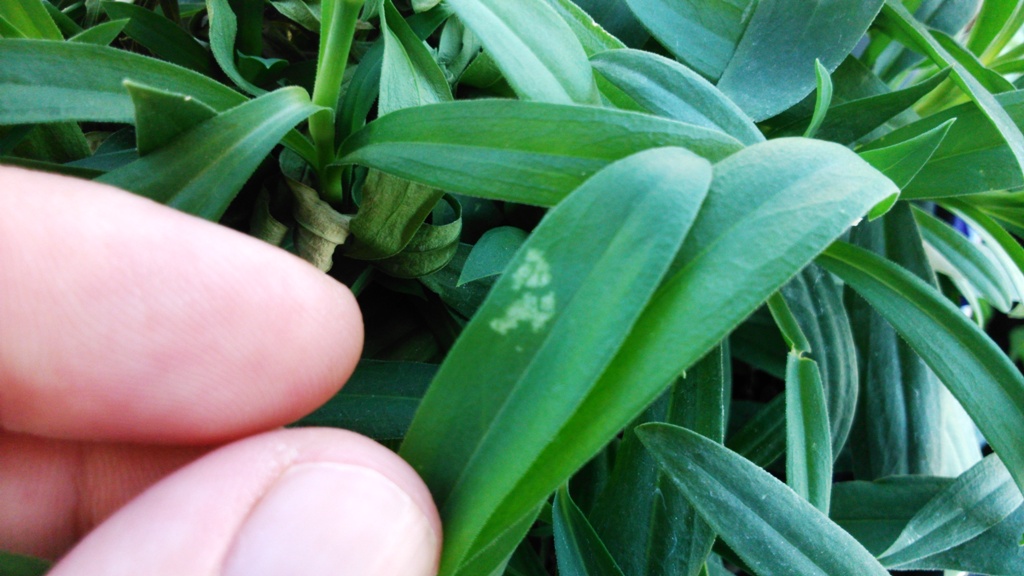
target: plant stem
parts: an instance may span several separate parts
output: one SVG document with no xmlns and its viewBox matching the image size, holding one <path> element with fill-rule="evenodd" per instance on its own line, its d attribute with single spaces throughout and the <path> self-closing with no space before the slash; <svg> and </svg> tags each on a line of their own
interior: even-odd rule
<svg viewBox="0 0 1024 576">
<path fill-rule="evenodd" d="M 335 159 L 334 118 L 340 96 L 342 81 L 354 35 L 359 11 L 365 0 L 325 0 L 322 5 L 321 38 L 316 77 L 312 99 L 313 103 L 326 109 L 311 116 L 309 122 L 310 133 L 317 150 L 317 170 L 321 177 L 321 196 L 330 203 L 337 205 L 341 203 L 343 195 L 340 179 L 327 177 L 327 166 Z"/>
</svg>

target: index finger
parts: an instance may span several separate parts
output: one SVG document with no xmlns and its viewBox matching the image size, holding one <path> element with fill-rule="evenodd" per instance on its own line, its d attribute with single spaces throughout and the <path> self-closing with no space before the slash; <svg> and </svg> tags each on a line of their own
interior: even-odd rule
<svg viewBox="0 0 1024 576">
<path fill-rule="evenodd" d="M 209 443 L 223 441 L 287 423 L 314 409 L 338 390 L 354 369 L 362 344 L 362 322 L 357 303 L 345 287 L 288 253 L 237 232 L 164 207 L 145 199 L 96 183 L 12 168 L 0 168 L 0 286 L 0 429 L 61 438 L 172 443 Z"/>
</svg>

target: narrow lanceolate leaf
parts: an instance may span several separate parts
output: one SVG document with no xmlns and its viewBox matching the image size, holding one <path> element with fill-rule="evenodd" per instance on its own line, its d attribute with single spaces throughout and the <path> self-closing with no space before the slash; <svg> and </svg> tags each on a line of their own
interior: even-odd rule
<svg viewBox="0 0 1024 576">
<path fill-rule="evenodd" d="M 917 136 L 952 118 L 956 118 L 947 138 L 904 192 L 907 199 L 935 198 L 1017 188 L 1024 184 L 1024 180 L 1016 166 L 1013 154 L 1003 138 L 988 119 L 974 103 L 967 103 L 935 114 L 898 130 L 870 144 L 869 148 L 891 145 Z M 996 99 L 1016 123 L 1024 125 L 1024 91 L 997 95 Z"/>
<path fill-rule="evenodd" d="M 812 349 L 797 320 L 793 315 L 785 298 L 781 293 L 777 292 L 768 298 L 766 304 L 784 340 L 791 350 L 800 353 L 809 353 Z"/>
<path fill-rule="evenodd" d="M 1024 502 L 1024 498 L 997 454 L 992 454 L 959 476 L 954 483 L 937 495 L 912 518 L 897 539 L 878 559 L 887 566 L 896 567 L 947 550 L 969 540 L 1002 521 Z"/>
<path fill-rule="evenodd" d="M 0 17 L 9 25 L 19 33 L 22 38 L 62 41 L 63 36 L 44 6 L 43 0 L 0 0 Z"/>
<path fill-rule="evenodd" d="M 763 141 L 764 137 L 754 124 L 735 104 L 704 78 L 679 63 L 649 52 L 628 49 L 606 51 L 592 57 L 591 62 L 595 70 L 644 109 L 653 114 L 722 131 L 748 145 Z"/>
<path fill-rule="evenodd" d="M 833 487 L 832 519 L 856 538 L 872 553 L 879 555 L 893 543 L 913 517 L 929 503 L 955 483 L 955 478 L 919 476 L 896 476 L 874 482 L 842 482 Z M 900 570 L 947 570 L 984 574 L 1014 575 L 1024 573 L 1024 549 L 1019 545 L 1020 536 L 1024 531 L 1024 506 L 1019 506 L 1006 519 L 965 542 L 946 550 L 899 567 Z"/>
<path fill-rule="evenodd" d="M 129 19 L 119 19 L 102 23 L 91 27 L 69 38 L 68 42 L 75 42 L 106 46 L 113 42 L 122 31 L 128 23 Z"/>
<path fill-rule="evenodd" d="M 756 3 L 751 0 L 625 0 L 642 24 L 679 60 L 708 79 L 716 82 L 731 60 Z"/>
<path fill-rule="evenodd" d="M 641 439 L 691 502 L 722 539 L 759 576 L 819 574 L 833 576 L 884 576 L 888 573 L 865 548 L 818 510 L 768 473 L 718 444 L 685 429 L 665 424 L 648 424 L 636 429 Z"/>
<path fill-rule="evenodd" d="M 996 308 L 1005 313 L 1009 311 L 1014 289 L 1000 268 L 998 262 L 989 257 L 978 244 L 973 243 L 964 235 L 936 217 L 914 206 L 914 216 L 921 230 L 924 240 L 952 266 L 961 273 L 970 284 L 975 289 Z"/>
<path fill-rule="evenodd" d="M 989 120 L 996 128 L 1009 147 L 1015 162 L 1014 168 L 1018 177 L 1024 172 L 1024 135 L 988 89 L 983 85 L 928 32 L 927 28 L 913 17 L 902 3 L 896 0 L 886 0 L 881 15 L 880 22 L 894 35 L 901 34 L 939 66 L 950 66 L 953 79 L 978 106 Z"/>
<path fill-rule="evenodd" d="M 713 532 L 655 462 L 633 431 L 635 426 L 648 422 L 665 422 L 683 426 L 721 443 L 724 434 L 725 366 L 726 358 L 722 345 L 718 347 L 688 370 L 623 433 L 623 437 L 616 451 L 615 462 L 608 484 L 597 500 L 590 515 L 592 524 L 624 572 L 632 576 L 656 576 L 660 575 L 697 576 L 708 557 L 715 536 Z"/>
<path fill-rule="evenodd" d="M 376 120 L 349 138 L 342 146 L 340 163 L 364 165 L 443 189 L 469 195 L 544 206 L 553 206 L 591 175 L 616 160 L 652 147 L 675 146 L 686 148 L 715 162 L 742 148 L 741 143 L 721 132 L 648 115 L 589 106 L 576 106 L 506 100 L 479 100 L 438 104 L 395 112 Z"/>
<path fill-rule="evenodd" d="M 815 59 L 819 59 L 829 72 L 835 70 L 863 36 L 882 6 L 884 0 L 863 0 L 852 3 L 845 0 L 826 0 L 815 2 L 788 0 L 760 0 L 735 52 L 717 86 L 755 121 L 764 120 L 787 109 L 810 93 L 816 85 Z"/>
<path fill-rule="evenodd" d="M 563 451 L 560 458 L 571 468 L 551 472 L 533 465 L 582 400 L 592 393 L 595 381 L 611 360 L 660 281 L 694 218 L 711 180 L 711 167 L 706 161 L 681 149 L 657 149 L 631 156 L 598 173 L 545 216 L 494 288 L 445 360 L 414 421 L 401 451 L 429 485 L 446 527 L 446 543 L 441 566 L 441 574 L 486 574 L 495 567 L 468 572 L 473 559 L 506 530 L 528 515 L 594 453 L 589 446 Z M 605 416 L 619 429 L 634 415 L 610 414 Z M 525 480 L 540 485 L 540 491 L 516 489 Z M 575 242 L 562 241 L 570 234 Z"/>
<path fill-rule="evenodd" d="M 207 11 L 210 25 L 210 46 L 217 63 L 223 71 L 239 88 L 252 95 L 266 94 L 266 90 L 256 86 L 243 77 L 235 62 L 236 48 L 236 37 L 238 33 L 238 20 L 228 0 L 206 0 Z"/>
<path fill-rule="evenodd" d="M 421 39 L 416 35 L 390 1 L 386 0 L 381 15 L 381 23 L 384 40 L 384 49 L 378 106 L 380 116 L 403 108 L 450 101 L 454 98 L 444 74 Z"/>
<path fill-rule="evenodd" d="M 135 115 L 136 134 L 138 154 L 143 156 L 161 147 L 192 128 L 216 116 L 216 111 L 191 97 L 156 89 L 127 80 L 125 86 L 131 95 L 136 110 Z"/>
<path fill-rule="evenodd" d="M 498 275 L 503 271 L 529 235 L 520 228 L 509 226 L 502 226 L 491 229 L 484 233 L 473 247 L 461 271 L 457 284 L 459 286 L 473 281 Z"/>
<path fill-rule="evenodd" d="M 907 109 L 942 83 L 950 73 L 946 69 L 918 83 L 899 90 L 876 92 L 870 89 L 866 95 L 857 94 L 853 99 L 840 99 L 838 91 L 843 85 L 836 86 L 837 91 L 833 96 L 834 101 L 816 135 L 817 138 L 847 144 L 854 143 Z M 870 80 L 881 83 L 871 72 L 863 69 L 861 64 L 849 64 L 847 59 L 834 74 L 837 81 L 847 80 L 839 75 L 850 69 L 860 69 L 866 79 L 854 84 L 858 89 L 873 84 Z M 809 120 L 803 119 L 781 127 L 772 132 L 772 137 L 799 135 L 803 131 Z"/>
<path fill-rule="evenodd" d="M 258 165 L 289 130 L 318 109 L 310 103 L 305 91 L 297 86 L 280 89 L 223 113 L 198 125 L 169 144 L 124 167 L 106 174 L 98 180 L 137 193 L 195 215 L 214 220 L 218 219 Z"/>
<path fill-rule="evenodd" d="M 848 314 L 842 300 L 842 287 L 830 274 L 813 264 L 806 267 L 780 290 L 798 322 L 810 345 L 810 355 L 817 363 L 823 385 L 831 437 L 831 452 L 834 459 L 838 457 L 846 443 L 853 421 L 856 408 L 859 386 L 857 356 Z"/>
<path fill-rule="evenodd" d="M 154 88 L 192 96 L 218 111 L 244 103 L 245 97 L 225 86 L 200 74 L 153 59 L 113 48 L 61 42 L 0 39 L 0 61 L 5 62 L 0 71 L 0 124 L 45 123 L 69 120 L 86 120 L 131 123 L 134 118 L 134 106 L 122 82 L 127 78 Z M 74 73 L 88 68 L 89 74 Z"/>
<path fill-rule="evenodd" d="M 212 68 L 209 54 L 196 39 L 165 17 L 143 7 L 123 2 L 111 1 L 104 1 L 101 5 L 104 11 L 112 18 L 130 18 L 124 32 L 159 58 L 191 69 L 206 75 L 210 74 Z"/>
<path fill-rule="evenodd" d="M 570 497 L 566 484 L 556 492 L 552 513 L 554 524 L 554 538 L 559 574 L 563 576 L 623 576 L 622 570 L 618 567 L 599 537 L 584 515 Z"/>
<path fill-rule="evenodd" d="M 892 180 L 901 190 L 907 187 L 933 156 L 935 152 L 947 136 L 956 119 L 950 119 L 917 136 L 890 146 L 870 149 L 860 152 L 861 157 Z"/>
<path fill-rule="evenodd" d="M 820 373 L 816 362 L 809 358 L 802 358 L 794 352 L 789 353 L 787 366 L 786 389 L 786 419 L 787 437 L 786 458 L 787 484 L 799 495 L 824 513 L 828 513 L 832 480 L 832 457 L 828 418 Z"/>
<path fill-rule="evenodd" d="M 753 145 L 717 164 L 711 190 L 673 265 L 671 274 L 644 310 L 613 360 L 571 415 L 552 427 L 558 432 L 547 437 L 543 453 L 521 466 L 528 469 L 492 518 L 497 525 L 502 517 L 519 517 L 520 501 L 540 501 L 558 486 L 550 481 L 567 477 L 603 446 L 650 403 L 683 371 L 703 356 L 786 281 L 873 204 L 894 192 L 894 186 L 845 147 L 806 139 L 788 139 Z M 736 268 L 748 271 L 744 276 L 735 275 Z M 819 209 L 822 205 L 831 206 L 827 215 Z M 515 434 L 523 434 L 521 424 Z"/>
<path fill-rule="evenodd" d="M 874 307 L 924 359 L 963 406 L 994 449 L 1002 458 L 1019 486 L 1024 486 L 1024 445 L 1019 441 L 1024 435 L 1024 377 L 1000 349 L 950 302 L 933 288 L 908 272 L 872 253 L 845 243 L 836 243 L 823 254 L 819 262 L 842 279 Z"/>
<path fill-rule="evenodd" d="M 124 83 L 125 78 L 159 90 L 190 96 L 219 112 L 247 101 L 243 95 L 201 74 L 164 62 L 113 48 L 62 42 L 0 39 L 0 89 L 0 124 L 48 123 L 71 120 L 133 123 L 135 113 L 134 105 Z M 311 144 L 295 131 L 284 138 L 283 143 L 308 160 L 316 158 Z M 89 74 L 77 73 L 81 69 L 89 69 Z"/>
<path fill-rule="evenodd" d="M 607 50 L 621 49 L 626 47 L 624 43 L 601 27 L 590 14 L 586 12 L 571 0 L 545 0 L 562 18 L 573 32 L 579 41 L 588 57 Z"/>
<path fill-rule="evenodd" d="M 944 427 L 941 401 L 942 387 L 925 363 L 867 301 L 848 291 L 846 302 L 858 351 L 860 383 L 860 407 L 851 439 L 854 472 L 858 478 L 875 479 L 898 474 L 918 474 L 941 475 L 943 471 L 943 455 L 940 432 Z M 902 203 L 881 219 L 860 224 L 850 232 L 851 242 L 886 257 L 911 271 L 924 281 L 934 285 L 935 277 L 926 257 L 909 205 Z"/>
<path fill-rule="evenodd" d="M 982 238 L 986 246 L 991 252 L 1014 288 L 1014 300 L 1024 303 L 1024 250 L 1019 241 L 1004 229 L 993 217 L 972 204 L 958 199 L 949 199 L 943 202 L 943 206 L 964 219 Z"/>
<path fill-rule="evenodd" d="M 556 12 L 543 0 L 519 0 L 513 3 L 502 0 L 448 0 L 447 4 L 469 29 L 475 33 L 503 73 L 505 78 L 521 98 L 543 102 L 593 104 L 601 103 L 585 52 L 570 28 Z"/>
<path fill-rule="evenodd" d="M 815 67 L 817 89 L 814 112 L 810 122 L 804 133 L 805 137 L 811 138 L 815 136 L 826 117 L 830 105 L 832 101 L 833 89 L 832 82 L 827 69 L 816 58 Z"/>
</svg>

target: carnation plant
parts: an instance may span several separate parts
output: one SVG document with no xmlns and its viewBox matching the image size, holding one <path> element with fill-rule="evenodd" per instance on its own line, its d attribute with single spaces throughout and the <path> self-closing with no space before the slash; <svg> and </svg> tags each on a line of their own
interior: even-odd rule
<svg viewBox="0 0 1024 576">
<path fill-rule="evenodd" d="M 1024 383 L 1004 328 L 1024 299 L 1024 120 L 1022 3 L 1003 0 L 335 0 L 0 0 L 0 162 L 97 180 L 256 236 L 306 259 L 357 293 L 368 329 L 364 359 L 343 392 L 295 425 L 339 426 L 362 432 L 397 450 L 424 477 L 442 514 L 446 539 L 440 571 L 444 576 L 638 575 L 882 575 L 893 569 L 1024 575 Z M 4 554 L 3 574 L 42 574 L 46 563 Z"/>
</svg>

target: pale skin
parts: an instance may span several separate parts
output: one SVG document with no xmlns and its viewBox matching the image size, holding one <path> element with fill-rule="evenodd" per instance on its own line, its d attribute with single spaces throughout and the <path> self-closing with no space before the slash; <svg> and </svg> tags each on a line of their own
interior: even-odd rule
<svg viewBox="0 0 1024 576">
<path fill-rule="evenodd" d="M 363 436 L 337 429 L 279 429 L 312 410 L 336 393 L 354 369 L 362 346 L 362 320 L 354 297 L 341 285 L 295 257 L 252 238 L 101 184 L 0 166 L 0 456 L 0 549 L 59 560 L 52 575 L 305 575 L 416 576 L 436 573 L 442 530 L 429 492 L 413 470 L 393 453 Z"/>
</svg>

